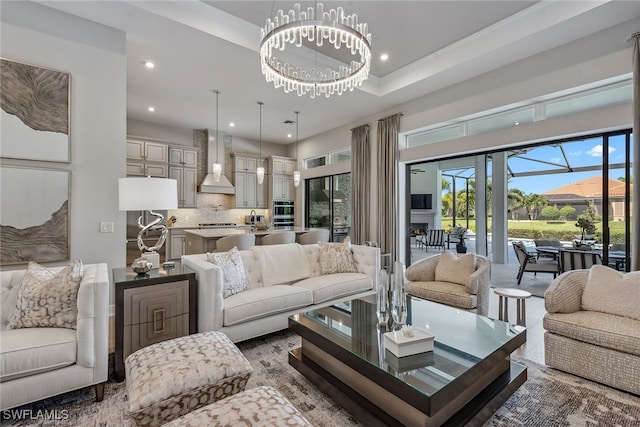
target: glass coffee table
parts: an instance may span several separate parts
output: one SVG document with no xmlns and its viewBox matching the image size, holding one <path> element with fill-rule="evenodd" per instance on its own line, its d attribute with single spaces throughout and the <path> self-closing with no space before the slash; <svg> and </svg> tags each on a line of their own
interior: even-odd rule
<svg viewBox="0 0 640 427">
<path fill-rule="evenodd" d="M 378 326 L 374 296 L 370 299 L 351 300 L 340 304 L 298 314 L 289 318 L 289 328 L 302 337 L 302 346 L 288 353 L 290 364 L 367 426 L 400 425 L 416 425 L 427 426 L 479 424 L 486 421 L 527 378 L 526 367 L 510 361 L 510 354 L 526 342 L 526 328 L 417 298 L 409 296 L 407 324 L 424 329 L 435 336 L 434 351 L 398 358 L 385 348 L 383 334 L 388 330 Z"/>
</svg>

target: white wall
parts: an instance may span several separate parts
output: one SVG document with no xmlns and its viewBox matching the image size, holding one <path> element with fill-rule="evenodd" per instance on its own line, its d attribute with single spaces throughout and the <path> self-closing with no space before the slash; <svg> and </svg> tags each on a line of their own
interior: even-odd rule
<svg viewBox="0 0 640 427">
<path fill-rule="evenodd" d="M 127 119 L 127 135 L 132 136 L 136 136 L 159 140 L 181 145 L 189 146 L 193 146 L 193 129 L 167 125 L 163 124 L 131 119 Z"/>
<path fill-rule="evenodd" d="M 29 2 L 1 2 L 1 53 L 2 57 L 71 73 L 71 163 L 32 162 L 3 159 L 4 164 L 62 169 L 71 171 L 70 230 L 70 245 L 71 259 L 82 259 L 84 263 L 106 262 L 110 268 L 125 266 L 125 213 L 118 211 L 117 179 L 125 175 L 126 103 L 126 78 L 125 33 Z M 99 221 L 113 221 L 115 226 L 115 233 L 99 233 Z M 110 294 L 113 303 L 113 285 Z M 14 270 L 25 266 L 13 266 Z"/>
</svg>

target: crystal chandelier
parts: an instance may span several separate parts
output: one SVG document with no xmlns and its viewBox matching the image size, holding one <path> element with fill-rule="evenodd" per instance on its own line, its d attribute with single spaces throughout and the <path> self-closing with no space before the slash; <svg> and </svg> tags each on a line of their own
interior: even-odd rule
<svg viewBox="0 0 640 427">
<path fill-rule="evenodd" d="M 262 164 L 261 152 L 262 142 L 261 130 L 262 120 L 262 108 L 263 102 L 258 101 L 257 103 L 259 106 L 260 113 L 259 126 L 260 131 L 259 136 L 260 151 L 259 158 L 258 166 L 256 170 L 257 180 L 257 184 L 262 184 L 264 179 L 265 169 Z"/>
<path fill-rule="evenodd" d="M 307 94 L 312 98 L 324 94 L 327 98 L 335 93 L 340 95 L 347 90 L 351 91 L 368 78 L 371 61 L 371 37 L 366 23 L 359 23 L 357 14 L 345 15 L 342 7 L 326 11 L 320 2 L 315 9 L 310 7 L 302 11 L 300 4 L 295 4 L 294 9 L 285 14 L 280 9 L 273 19 L 267 19 L 266 25 L 261 31 L 260 56 L 262 71 L 268 82 L 273 82 L 276 88 L 283 87 L 286 93 L 294 91 L 300 96 Z M 347 51 L 353 58 L 349 65 L 343 65 L 317 70 L 317 66 L 308 70 L 300 65 L 291 65 L 273 54 L 274 50 L 283 52 L 294 47 L 300 48 L 306 40 L 321 48 L 326 41 L 339 51 Z"/>
<path fill-rule="evenodd" d="M 296 119 L 296 167 L 298 163 L 298 131 L 299 115 L 299 111 L 295 111 Z M 296 169 L 293 173 L 293 177 L 294 187 L 298 187 L 300 183 L 300 171 Z"/>
<path fill-rule="evenodd" d="M 218 111 L 219 111 L 218 107 L 218 103 L 219 91 L 217 90 L 212 90 L 216 95 L 216 138 L 216 161 L 213 165 L 213 174 L 215 182 L 219 182 L 221 174 L 222 168 L 218 158 L 219 154 L 219 148 L 218 144 L 219 138 L 219 130 L 218 132 L 219 127 L 218 122 L 219 117 Z"/>
</svg>

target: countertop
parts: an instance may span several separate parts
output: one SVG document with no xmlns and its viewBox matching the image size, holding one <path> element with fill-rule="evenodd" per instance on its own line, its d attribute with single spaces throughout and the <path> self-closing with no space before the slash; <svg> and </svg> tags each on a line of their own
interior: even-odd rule
<svg viewBox="0 0 640 427">
<path fill-rule="evenodd" d="M 288 231 L 292 231 L 298 234 L 312 230 L 310 228 L 298 227 L 294 227 L 288 230 L 281 229 L 259 230 L 252 231 L 247 228 L 236 229 L 234 228 L 218 228 L 200 229 L 186 230 L 186 233 L 205 238 L 217 238 L 239 234 L 254 234 L 257 236 L 263 236 L 268 234 Z"/>
<path fill-rule="evenodd" d="M 210 226 L 188 225 L 174 225 L 171 227 L 167 227 L 169 231 L 173 229 L 178 230 L 203 229 L 224 229 L 228 230 L 239 229 L 248 229 L 252 226 L 249 224 L 239 224 L 235 226 L 226 226 L 222 227 L 218 226 Z"/>
</svg>

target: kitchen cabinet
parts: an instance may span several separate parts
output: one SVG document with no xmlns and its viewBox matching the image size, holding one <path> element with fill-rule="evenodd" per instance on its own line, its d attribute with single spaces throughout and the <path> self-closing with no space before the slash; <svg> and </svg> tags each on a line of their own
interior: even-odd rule
<svg viewBox="0 0 640 427">
<path fill-rule="evenodd" d="M 186 235 L 185 230 L 175 229 L 169 229 L 169 237 L 167 240 L 166 256 L 168 260 L 180 260 L 182 255 L 186 254 L 186 246 L 185 239 Z"/>
<path fill-rule="evenodd" d="M 255 156 L 238 154 L 234 154 L 235 158 L 234 183 L 236 190 L 236 208 L 245 208 L 249 209 L 258 208 L 267 208 L 267 188 L 268 176 L 266 176 L 263 184 L 257 184 L 257 175 L 255 171 L 257 167 L 259 158 Z"/>
<path fill-rule="evenodd" d="M 126 151 L 127 159 L 126 168 L 128 176 L 148 176 L 165 178 L 168 176 L 167 155 L 168 151 L 167 144 L 158 142 L 133 139 L 127 139 L 126 144 Z"/>
<path fill-rule="evenodd" d="M 190 168 L 175 166 L 169 166 L 169 178 L 176 179 L 177 181 L 178 197 L 178 208 L 193 208 L 197 207 L 197 170 L 194 168 Z"/>
<path fill-rule="evenodd" d="M 280 200 L 291 201 L 295 200 L 296 194 L 296 190 L 294 184 L 293 177 L 286 175 L 272 175 L 270 180 L 271 182 L 272 200 Z"/>
<path fill-rule="evenodd" d="M 167 144 L 159 142 L 139 140 L 135 139 L 127 139 L 126 149 L 127 159 L 149 162 L 167 163 L 168 157 Z"/>
<path fill-rule="evenodd" d="M 235 154 L 235 171 L 238 172 L 244 171 L 245 172 L 251 172 L 255 173 L 257 169 L 258 165 L 258 157 L 245 155 L 241 155 Z"/>
<path fill-rule="evenodd" d="M 168 163 L 171 165 L 193 168 L 197 168 L 197 154 L 198 150 L 193 148 L 189 148 L 170 146 L 169 149 L 169 159 Z"/>
<path fill-rule="evenodd" d="M 270 173 L 273 175 L 279 174 L 282 175 L 292 175 L 296 168 L 296 160 L 289 158 L 274 156 L 269 157 Z"/>
</svg>

